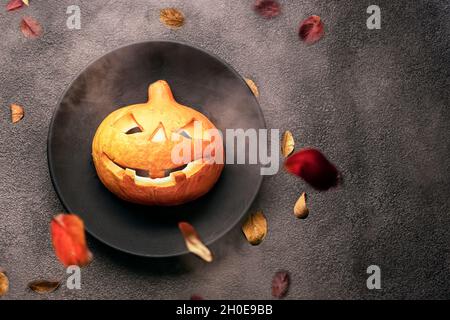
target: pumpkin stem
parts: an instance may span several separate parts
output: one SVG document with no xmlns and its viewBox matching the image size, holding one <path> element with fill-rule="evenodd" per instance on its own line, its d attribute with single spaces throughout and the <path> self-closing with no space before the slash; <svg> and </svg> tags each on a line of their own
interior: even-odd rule
<svg viewBox="0 0 450 320">
<path fill-rule="evenodd" d="M 166 81 L 162 80 L 158 80 L 150 85 L 148 90 L 149 94 L 149 102 L 153 103 L 157 106 L 159 101 L 160 102 L 164 102 L 174 101 L 174 98 L 171 90 L 169 85 Z"/>
</svg>

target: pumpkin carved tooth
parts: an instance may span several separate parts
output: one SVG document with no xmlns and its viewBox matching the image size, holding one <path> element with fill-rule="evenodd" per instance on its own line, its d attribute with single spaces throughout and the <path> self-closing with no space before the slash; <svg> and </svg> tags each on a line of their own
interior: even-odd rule
<svg viewBox="0 0 450 320">
<path fill-rule="evenodd" d="M 222 157 L 218 162 L 216 154 L 223 155 L 223 141 L 221 137 L 209 136 L 209 130 L 217 129 L 207 117 L 195 110 L 175 102 L 170 87 L 166 81 L 161 80 L 149 85 L 149 100 L 145 103 L 132 105 L 116 110 L 106 117 L 100 125 L 94 137 L 92 148 L 93 161 L 98 175 L 102 183 L 112 192 L 124 200 L 147 205 L 178 205 L 195 199 L 207 193 L 217 181 L 223 169 Z M 179 161 L 172 160 L 172 151 L 180 141 L 175 141 L 173 134 L 188 143 L 191 147 L 184 165 L 175 165 Z M 210 146 L 215 146 L 210 151 Z"/>
</svg>

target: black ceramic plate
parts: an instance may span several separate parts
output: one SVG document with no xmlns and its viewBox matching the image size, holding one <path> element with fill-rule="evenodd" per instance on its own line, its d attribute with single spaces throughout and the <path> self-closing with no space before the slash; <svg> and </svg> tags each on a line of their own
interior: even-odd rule
<svg viewBox="0 0 450 320">
<path fill-rule="evenodd" d="M 50 127 L 48 142 L 48 158 L 50 171 L 54 186 L 66 210 L 82 217 L 88 232 L 97 239 L 116 249 L 136 255 L 151 257 L 166 257 L 184 254 L 187 250 L 177 224 L 181 220 L 190 222 L 197 230 L 206 244 L 210 244 L 222 236 L 241 220 L 257 194 L 262 180 L 258 165 L 226 165 L 218 182 L 208 194 L 197 200 L 182 206 L 170 207 L 152 207 L 135 205 L 118 199 L 103 186 L 97 176 L 91 158 L 91 143 L 97 127 L 106 116 L 114 110 L 124 106 L 147 101 L 147 89 L 149 84 L 160 79 L 168 81 L 178 102 L 195 108 L 206 115 L 221 130 L 237 128 L 265 128 L 264 118 L 258 103 L 242 78 L 226 63 L 202 50 L 180 43 L 160 41 L 152 41 L 125 46 L 105 55 L 88 66 L 73 82 L 64 95 L 54 114 Z"/>
</svg>

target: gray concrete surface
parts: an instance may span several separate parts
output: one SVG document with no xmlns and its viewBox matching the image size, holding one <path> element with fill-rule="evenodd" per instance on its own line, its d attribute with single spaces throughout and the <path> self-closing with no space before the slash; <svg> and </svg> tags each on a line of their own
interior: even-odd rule
<svg viewBox="0 0 450 320">
<path fill-rule="evenodd" d="M 449 103 L 450 7 L 447 1 L 293 1 L 283 1 L 283 14 L 270 22 L 254 14 L 251 7 L 253 0 L 137 1 L 31 1 L 31 8 L 11 13 L 0 10 L 0 29 L 0 264 L 8 273 L 12 287 L 5 299 L 156 299 L 187 298 L 195 292 L 209 299 L 271 299 L 271 276 L 280 269 L 289 269 L 293 278 L 288 298 L 317 299 L 449 298 L 450 294 L 449 254 L 450 232 L 450 151 L 449 147 L 450 117 Z M 27 282 L 40 278 L 60 278 L 65 272 L 55 259 L 49 237 L 49 220 L 62 208 L 52 187 L 46 163 L 46 139 L 51 116 L 63 91 L 90 60 L 127 43 L 151 39 L 181 40 L 209 51 L 223 58 L 244 76 L 254 78 L 262 93 L 259 100 L 269 128 L 292 129 L 298 146 L 313 146 L 321 149 L 343 172 L 345 185 L 333 191 L 318 194 L 300 181 L 282 172 L 265 180 L 253 209 L 263 209 L 268 219 L 270 233 L 259 247 L 250 247 L 238 227 L 211 247 L 217 258 L 211 265 L 191 256 L 166 260 L 142 259 L 119 253 L 89 238 L 95 261 L 82 272 L 82 290 L 73 291 L 63 287 L 50 295 L 40 296 L 26 289 Z M 299 21 L 312 14 L 321 15 L 326 25 L 326 36 L 316 45 L 306 46 L 298 41 L 296 31 Z M 184 11 L 187 18 L 186 25 L 178 31 L 168 30 L 158 22 L 159 8 L 175 5 Z M 45 35 L 37 41 L 26 40 L 17 29 L 22 15 L 31 15 L 43 23 Z M 311 215 L 306 221 L 295 220 L 290 210 L 301 191 L 309 192 Z M 83 29 L 73 32 L 66 28 L 66 7 L 73 4 L 81 5 Z M 369 31 L 366 27 L 366 7 L 376 3 L 382 8 L 382 30 Z M 380 265 L 382 272 L 382 290 L 370 291 L 366 288 L 366 268 L 372 264 Z M 10 124 L 9 104 L 15 102 L 26 106 L 26 118 L 17 125 Z"/>
</svg>

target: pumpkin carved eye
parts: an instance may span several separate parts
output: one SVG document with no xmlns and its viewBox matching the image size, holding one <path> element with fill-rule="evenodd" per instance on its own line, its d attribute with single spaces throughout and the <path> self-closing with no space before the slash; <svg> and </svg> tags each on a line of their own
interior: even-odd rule
<svg viewBox="0 0 450 320">
<path fill-rule="evenodd" d="M 138 123 L 136 119 L 132 113 L 129 113 L 124 116 L 120 118 L 113 123 L 113 126 L 126 134 L 133 134 L 143 132 L 143 127 Z"/>
<path fill-rule="evenodd" d="M 143 132 L 140 127 L 135 127 L 131 129 L 124 133 L 127 134 L 132 134 L 139 133 Z"/>
</svg>

